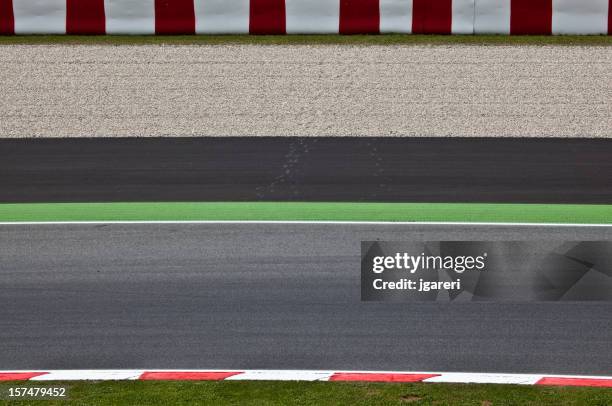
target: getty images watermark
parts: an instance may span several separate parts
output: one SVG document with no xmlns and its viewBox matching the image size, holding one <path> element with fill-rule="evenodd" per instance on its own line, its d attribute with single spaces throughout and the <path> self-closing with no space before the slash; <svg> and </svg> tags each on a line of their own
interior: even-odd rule
<svg viewBox="0 0 612 406">
<path fill-rule="evenodd" d="M 361 300 L 366 301 L 429 301 L 446 302 L 491 301 L 528 302 L 537 301 L 612 301 L 612 241 L 488 241 L 422 241 L 402 242 L 364 241 L 361 245 Z"/>
<path fill-rule="evenodd" d="M 420 271 L 443 270 L 461 274 L 465 272 L 474 270 L 483 271 L 486 266 L 485 262 L 488 255 L 486 252 L 478 256 L 456 256 L 426 255 L 424 252 L 419 255 L 412 255 L 406 252 L 400 253 L 399 252 L 392 256 L 374 256 L 372 262 L 372 272 L 376 274 L 380 274 L 386 271 L 394 270 L 406 272 L 412 275 Z M 461 290 L 461 279 L 458 278 L 452 281 L 434 281 L 421 278 L 416 279 L 402 278 L 392 281 L 386 281 L 381 278 L 375 278 L 372 283 L 372 287 L 376 290 L 396 289 L 405 290 L 414 290 L 426 292 L 433 290 Z"/>
</svg>

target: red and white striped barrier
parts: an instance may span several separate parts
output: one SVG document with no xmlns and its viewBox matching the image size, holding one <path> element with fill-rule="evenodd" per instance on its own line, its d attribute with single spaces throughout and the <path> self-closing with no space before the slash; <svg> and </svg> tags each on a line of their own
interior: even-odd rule
<svg viewBox="0 0 612 406">
<path fill-rule="evenodd" d="M 100 381 L 109 380 L 204 380 L 208 381 L 231 380 L 307 381 L 347 381 L 370 382 L 414 382 L 437 383 L 470 383 L 571 386 L 612 387 L 612 376 L 588 376 L 529 374 L 421 372 L 339 371 L 293 370 L 50 370 L 48 371 L 0 371 L 0 381 L 55 381 L 88 380 Z"/>
<path fill-rule="evenodd" d="M 0 34 L 208 34 L 231 33 L 270 34 L 313 33 L 368 34 L 373 33 L 465 34 L 495 33 L 506 34 L 609 34 L 612 29 L 611 8 L 612 0 L 0 0 Z"/>
</svg>

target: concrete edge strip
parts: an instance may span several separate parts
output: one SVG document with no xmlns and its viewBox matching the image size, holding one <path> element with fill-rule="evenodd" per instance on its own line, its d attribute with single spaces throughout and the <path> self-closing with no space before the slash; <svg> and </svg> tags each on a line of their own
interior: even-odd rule
<svg viewBox="0 0 612 406">
<path fill-rule="evenodd" d="M 171 370 L 167 369 L 153 370 L 90 370 L 0 371 L 0 381 L 56 381 L 89 380 L 96 381 L 119 380 L 174 380 L 185 381 L 189 380 L 204 381 L 235 380 L 296 381 L 391 382 L 459 383 L 500 384 L 598 387 L 612 387 L 612 376 L 561 375 L 545 374 L 481 373 L 446 372 L 412 372 L 390 371 L 340 371 L 318 370 L 205 370 Z"/>
<path fill-rule="evenodd" d="M 143 224 L 222 224 L 295 224 L 306 225 L 310 224 L 331 225 L 429 225 L 447 226 L 449 225 L 456 226 L 490 226 L 513 227 L 519 226 L 526 227 L 612 227 L 612 223 L 608 224 L 602 223 L 558 223 L 552 222 L 548 223 L 510 222 L 462 222 L 418 221 L 414 222 L 406 221 L 328 221 L 308 220 L 304 221 L 280 220 L 156 220 L 150 221 L 146 220 L 120 221 L 115 220 L 107 221 L 102 220 L 96 221 L 87 221 L 16 221 L 0 222 L 0 226 L 64 225 L 82 225 Z"/>
</svg>

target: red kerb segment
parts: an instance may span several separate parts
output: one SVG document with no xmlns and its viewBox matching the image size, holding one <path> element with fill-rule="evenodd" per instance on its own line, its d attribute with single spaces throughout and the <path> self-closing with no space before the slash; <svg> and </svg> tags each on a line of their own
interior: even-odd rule
<svg viewBox="0 0 612 406">
<path fill-rule="evenodd" d="M 67 34 L 81 34 L 102 35 L 106 33 L 106 20 L 105 15 L 104 0 L 67 0 L 66 5 L 66 30 Z"/>
<path fill-rule="evenodd" d="M 179 34 L 195 34 L 195 12 L 193 0 L 155 0 L 155 26 L 156 34 L 174 35 Z"/>
<path fill-rule="evenodd" d="M 550 35 L 552 31 L 552 0 L 511 0 L 511 34 L 526 35 Z"/>
<path fill-rule="evenodd" d="M 551 377 L 545 377 L 536 382 L 536 385 L 566 386 L 577 386 L 602 387 L 612 387 L 612 379 L 584 378 L 573 378 Z"/>
<path fill-rule="evenodd" d="M 250 34 L 286 34 L 286 17 L 285 0 L 250 0 L 250 9 L 249 30 Z"/>
<path fill-rule="evenodd" d="M 17 381 L 28 380 L 34 377 L 44 375 L 49 373 L 47 372 L 5 372 L 0 374 L 0 381 Z"/>
<path fill-rule="evenodd" d="M 380 33 L 380 13 L 379 0 L 340 0 L 340 11 L 339 34 L 376 34 Z"/>
<path fill-rule="evenodd" d="M 437 374 L 413 374 L 391 373 L 335 373 L 330 377 L 329 381 L 350 381 L 373 382 L 420 382 L 426 379 L 440 376 Z"/>
<path fill-rule="evenodd" d="M 14 35 L 14 14 L 13 9 L 12 0 L 0 0 L 0 35 Z"/>
<path fill-rule="evenodd" d="M 140 376 L 139 380 L 191 380 L 212 381 L 223 380 L 235 375 L 241 374 L 243 372 L 206 372 L 172 371 L 165 372 L 145 372 Z"/>
<path fill-rule="evenodd" d="M 452 27 L 452 0 L 413 0 L 413 21 L 412 32 L 415 34 L 450 34 Z"/>
</svg>

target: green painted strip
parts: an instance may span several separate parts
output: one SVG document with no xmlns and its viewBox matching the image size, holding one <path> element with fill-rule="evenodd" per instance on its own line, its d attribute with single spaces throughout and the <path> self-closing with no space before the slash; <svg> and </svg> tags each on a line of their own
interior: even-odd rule
<svg viewBox="0 0 612 406">
<path fill-rule="evenodd" d="M 612 205 L 525 204 L 413 203 L 346 203 L 268 202 L 202 202 L 192 203 L 174 202 L 172 203 L 52 203 L 0 204 L 0 222 L 94 221 L 362 221 L 409 222 L 483 222 L 506 223 L 565 223 L 588 224 L 612 224 Z"/>
</svg>

